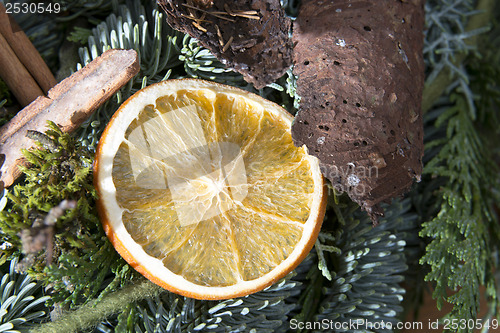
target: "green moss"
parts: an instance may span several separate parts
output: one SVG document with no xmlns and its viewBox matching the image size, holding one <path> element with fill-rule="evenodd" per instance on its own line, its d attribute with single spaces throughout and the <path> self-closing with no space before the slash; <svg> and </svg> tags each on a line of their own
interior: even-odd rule
<svg viewBox="0 0 500 333">
<path fill-rule="evenodd" d="M 109 282 L 113 280 L 106 292 L 119 286 L 132 275 L 125 263 L 116 252 L 104 234 L 95 209 L 96 192 L 92 184 L 92 167 L 93 153 L 68 134 L 62 133 L 55 123 L 49 123 L 45 134 L 32 132 L 31 137 L 37 139 L 38 148 L 23 153 L 30 163 L 30 167 L 23 167 L 24 179 L 7 193 L 8 202 L 6 207 L 0 214 L 1 239 L 13 245 L 2 253 L 2 258 L 25 251 L 24 266 L 29 266 L 28 273 L 52 288 L 54 301 L 72 305 L 83 303 L 88 299 L 98 296 Z M 23 251 L 20 235 L 26 229 L 34 239 L 49 227 L 43 222 L 50 210 L 60 204 L 63 200 L 72 200 L 76 202 L 76 208 L 65 211 L 57 220 L 54 226 L 53 249 L 53 262 L 48 267 L 45 249 L 29 254 L 25 246 Z"/>
</svg>

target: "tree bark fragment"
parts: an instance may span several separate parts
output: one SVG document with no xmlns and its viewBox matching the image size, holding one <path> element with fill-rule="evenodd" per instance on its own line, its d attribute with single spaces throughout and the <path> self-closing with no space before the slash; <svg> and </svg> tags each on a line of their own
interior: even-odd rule
<svg viewBox="0 0 500 333">
<path fill-rule="evenodd" d="M 172 27 L 197 39 L 204 47 L 208 49 L 227 67 L 231 68 L 243 75 L 246 81 L 252 83 L 258 90 L 282 76 L 292 64 L 292 45 L 289 36 L 291 21 L 285 14 L 279 0 L 237 0 L 233 1 L 221 0 L 208 1 L 204 0 L 156 0 L 167 15 L 167 21 Z"/>
<path fill-rule="evenodd" d="M 356 1 L 341 0 L 333 1 L 303 0 L 293 31 L 294 55 L 294 73 L 298 75 L 297 92 L 301 96 L 300 109 L 292 127 L 292 135 L 296 146 L 307 145 L 309 153 L 320 158 L 322 172 L 339 192 L 346 192 L 376 220 L 376 216 L 382 213 L 379 204 L 407 191 L 415 178 L 419 181 L 422 170 L 423 136 L 421 109 L 421 100 L 424 81 L 424 66 L 422 53 L 424 20 L 424 0 L 378 0 Z"/>
</svg>

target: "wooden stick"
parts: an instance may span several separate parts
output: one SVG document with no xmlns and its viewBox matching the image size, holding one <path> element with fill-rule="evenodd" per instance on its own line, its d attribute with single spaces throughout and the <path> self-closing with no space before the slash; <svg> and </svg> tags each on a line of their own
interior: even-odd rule
<svg viewBox="0 0 500 333">
<path fill-rule="evenodd" d="M 38 84 L 45 94 L 54 86 L 58 83 L 57 82 L 52 73 L 34 46 L 26 35 L 14 20 L 14 19 L 7 14 L 5 8 L 1 2 L 0 4 L 0 33 L 5 39 L 12 49 L 18 58 Z"/>
<path fill-rule="evenodd" d="M 133 50 L 126 50 L 110 49 L 83 68 L 58 84 L 48 92 L 48 98 L 42 96 L 20 111 L 11 121 L 0 128 L 0 155 L 5 155 L 5 160 L 0 169 L 0 182 L 6 187 L 10 186 L 20 174 L 18 166 L 26 163 L 20 149 L 28 149 L 34 146 L 34 142 L 26 136 L 28 130 L 45 131 L 48 120 L 55 122 L 64 132 L 70 132 L 77 128 L 104 102 L 138 73 L 140 68 L 137 53 Z"/>
<path fill-rule="evenodd" d="M 0 76 L 5 82 L 21 105 L 26 106 L 39 96 L 44 96 L 43 92 L 25 67 L 19 60 L 14 52 L 1 33 L 0 36 Z"/>
</svg>

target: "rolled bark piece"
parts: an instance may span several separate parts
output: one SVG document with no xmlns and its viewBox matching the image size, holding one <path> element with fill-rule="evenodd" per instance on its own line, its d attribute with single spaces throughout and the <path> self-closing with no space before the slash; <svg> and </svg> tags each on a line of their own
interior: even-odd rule
<svg viewBox="0 0 500 333">
<path fill-rule="evenodd" d="M 0 2 L 0 33 L 6 40 L 20 61 L 35 80 L 45 94 L 54 86 L 57 82 L 50 70 L 34 46 L 26 35 L 13 19 L 7 14 L 4 6 Z"/>
<path fill-rule="evenodd" d="M 22 106 L 26 106 L 39 96 L 45 95 L 41 89 L 25 67 L 16 56 L 15 52 L 12 49 L 5 38 L 0 33 L 0 76 L 5 82 L 10 89 L 17 100 Z"/>
<path fill-rule="evenodd" d="M 423 136 L 421 109 L 421 100 L 424 80 L 423 46 L 424 0 L 407 0 L 329 1 L 303 0 L 293 31 L 294 53 L 294 73 L 298 75 L 297 92 L 301 96 L 300 109 L 292 127 L 292 136 L 296 145 L 307 145 L 309 153 L 320 158 L 323 173 L 338 191 L 348 193 L 352 200 L 358 203 L 376 220 L 376 215 L 382 213 L 378 204 L 407 192 L 415 177 L 419 181 L 422 170 Z"/>
<path fill-rule="evenodd" d="M 39 97 L 29 105 L 20 111 L 11 121 L 0 128 L 0 156 L 5 155 L 5 160 L 0 169 L 0 181 L 6 187 L 10 186 L 20 174 L 18 166 L 24 163 L 24 159 L 21 150 L 30 148 L 34 146 L 34 142 L 26 136 L 28 130 L 45 131 L 48 120 L 53 121 L 65 132 L 71 132 L 82 124 L 90 115 L 94 111 L 139 72 L 139 64 L 137 52 L 133 50 L 124 50 L 112 49 L 107 51 L 79 71 L 62 81 L 49 91 L 48 97 Z"/>
<path fill-rule="evenodd" d="M 172 27 L 197 39 L 202 45 L 208 49 L 227 67 L 231 68 L 243 75 L 246 81 L 252 83 L 258 90 L 282 76 L 292 64 L 292 44 L 289 36 L 291 21 L 285 14 L 279 0 L 236 0 L 232 1 L 222 0 L 156 0 L 167 15 L 167 21 Z"/>
</svg>

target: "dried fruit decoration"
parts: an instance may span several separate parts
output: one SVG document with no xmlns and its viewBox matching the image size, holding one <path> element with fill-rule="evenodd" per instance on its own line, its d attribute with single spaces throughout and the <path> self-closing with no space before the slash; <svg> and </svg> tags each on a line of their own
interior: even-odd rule
<svg viewBox="0 0 500 333">
<path fill-rule="evenodd" d="M 320 1 L 303 0 L 293 31 L 294 53 L 294 73 L 298 75 L 297 90 L 301 98 L 301 108 L 295 119 L 292 129 L 293 142 L 299 146 L 305 144 L 309 149 L 309 153 L 320 158 L 323 173 L 338 191 L 346 192 L 376 220 L 376 215 L 381 214 L 380 203 L 408 191 L 415 177 L 419 181 L 422 169 L 423 142 L 421 108 L 421 100 L 424 78 L 424 65 L 422 55 L 424 17 L 423 0 Z"/>
</svg>

